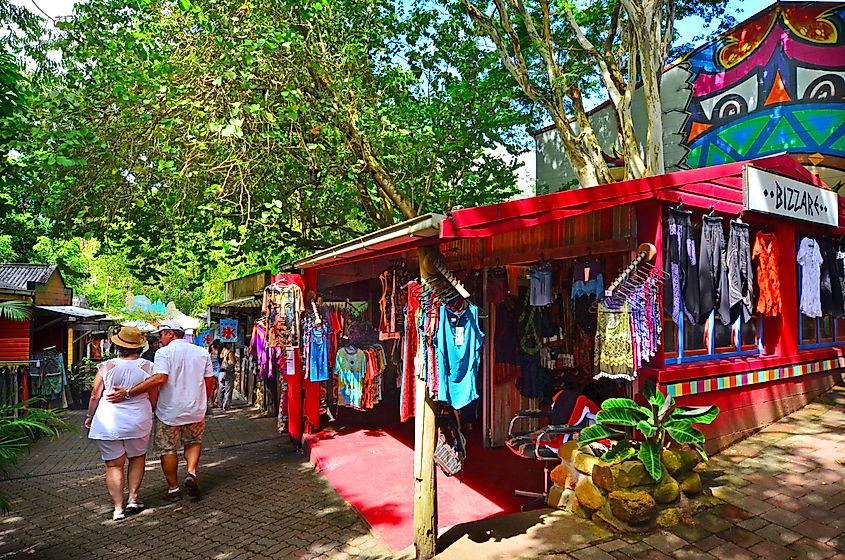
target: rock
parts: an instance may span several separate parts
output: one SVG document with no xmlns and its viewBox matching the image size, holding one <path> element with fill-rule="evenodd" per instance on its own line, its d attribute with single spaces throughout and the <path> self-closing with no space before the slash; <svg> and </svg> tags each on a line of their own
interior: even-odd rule
<svg viewBox="0 0 845 560">
<path fill-rule="evenodd" d="M 575 493 L 578 500 L 584 507 L 594 510 L 600 509 L 604 502 L 604 497 L 601 491 L 587 476 L 578 481 L 575 489 Z"/>
<path fill-rule="evenodd" d="M 673 503 L 680 497 L 680 487 L 677 481 L 666 473 L 665 473 L 661 480 L 655 488 L 653 492 L 653 496 L 656 502 L 663 504 L 668 504 Z"/>
<path fill-rule="evenodd" d="M 637 525 L 645 523 L 650 520 L 654 509 L 656 505 L 654 498 L 646 492 L 641 491 L 637 492 L 620 490 L 609 493 L 609 499 L 611 511 L 614 516 L 632 525 Z"/>
<path fill-rule="evenodd" d="M 549 494 L 547 499 L 547 503 L 549 507 L 560 509 L 567 509 L 574 497 L 574 491 L 566 489 L 556 484 L 549 489 Z"/>
<path fill-rule="evenodd" d="M 700 459 L 699 455 L 695 452 L 683 449 L 664 449 L 662 453 L 663 464 L 670 474 L 674 476 L 678 473 L 684 473 L 691 472 L 696 466 Z"/>
<path fill-rule="evenodd" d="M 573 463 L 578 472 L 585 474 L 590 475 L 595 465 L 600 463 L 600 459 L 594 455 L 588 454 L 582 451 L 580 451 L 574 455 Z"/>
<path fill-rule="evenodd" d="M 561 459 L 566 462 L 572 462 L 574 454 L 579 450 L 578 442 L 574 440 L 570 440 L 563 444 L 559 449 L 558 454 Z"/>
<path fill-rule="evenodd" d="M 569 508 L 570 512 L 574 515 L 581 518 L 586 519 L 590 519 L 592 515 L 592 511 L 585 508 L 580 503 L 576 496 L 570 503 Z"/>
<path fill-rule="evenodd" d="M 615 490 L 614 481 L 614 467 L 603 464 L 596 464 L 593 468 L 591 475 L 593 482 L 598 486 L 609 492 Z"/>
<path fill-rule="evenodd" d="M 629 488 L 635 486 L 655 484 L 655 482 L 648 473 L 641 461 L 636 459 L 624 461 L 620 464 L 613 467 L 614 481 L 617 488 Z"/>
<path fill-rule="evenodd" d="M 564 487 L 566 486 L 566 482 L 570 475 L 569 470 L 566 464 L 562 463 L 553 469 L 550 473 L 550 479 L 553 483 Z"/>
<path fill-rule="evenodd" d="M 688 495 L 692 495 L 700 493 L 703 487 L 700 475 L 696 472 L 692 472 L 680 481 L 680 487 L 683 492 Z"/>
<path fill-rule="evenodd" d="M 679 508 L 667 508 L 659 513 L 657 516 L 656 523 L 658 527 L 666 529 L 676 526 L 681 520 L 683 516 L 683 511 Z"/>
</svg>

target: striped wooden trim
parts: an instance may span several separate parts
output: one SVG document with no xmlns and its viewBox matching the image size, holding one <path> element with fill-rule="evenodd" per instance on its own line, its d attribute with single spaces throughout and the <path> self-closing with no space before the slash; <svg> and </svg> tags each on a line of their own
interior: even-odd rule
<svg viewBox="0 0 845 560">
<path fill-rule="evenodd" d="M 783 379 L 797 377 L 809 374 L 845 368 L 845 357 L 837 358 L 802 364 L 790 365 L 760 371 L 735 374 L 698 380 L 671 383 L 663 386 L 669 396 L 678 397 L 758 384 Z"/>
</svg>

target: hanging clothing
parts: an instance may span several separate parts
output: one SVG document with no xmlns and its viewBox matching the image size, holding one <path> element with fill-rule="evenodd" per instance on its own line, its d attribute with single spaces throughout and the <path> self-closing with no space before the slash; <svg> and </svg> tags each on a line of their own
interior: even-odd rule
<svg viewBox="0 0 845 560">
<path fill-rule="evenodd" d="M 721 296 L 720 285 L 722 279 L 725 247 L 722 219 L 721 217 L 704 215 L 699 252 L 699 296 L 700 300 L 699 317 L 701 323 L 705 322 L 717 306 Z"/>
<path fill-rule="evenodd" d="M 552 301 L 552 291 L 553 275 L 551 265 L 547 262 L 542 262 L 532 266 L 528 276 L 530 285 L 530 305 L 540 307 L 550 305 Z"/>
<path fill-rule="evenodd" d="M 675 324 L 680 324 L 682 307 L 689 322 L 697 325 L 700 316 L 699 297 L 699 282 L 698 263 L 696 258 L 691 219 L 691 212 L 670 207 L 668 221 L 668 233 L 669 237 L 665 257 L 664 269 L 670 273 L 672 281 L 672 317 Z"/>
<path fill-rule="evenodd" d="M 516 330 L 515 301 L 511 298 L 495 306 L 495 313 L 496 319 L 494 331 L 494 342 L 496 350 L 495 355 L 494 362 L 498 364 L 509 364 L 516 365 L 520 364 L 519 353 L 518 339 L 516 335 Z"/>
<path fill-rule="evenodd" d="M 257 367 L 258 377 L 263 380 L 267 379 L 270 375 L 269 368 L 270 364 L 267 343 L 267 330 L 265 325 L 257 321 L 253 326 L 252 334 L 250 340 L 249 354 L 255 362 Z"/>
<path fill-rule="evenodd" d="M 840 277 L 836 261 L 837 248 L 834 240 L 827 237 L 823 237 L 818 242 L 823 262 L 821 269 L 820 280 L 820 296 L 822 309 L 823 313 L 839 318 L 845 316 L 845 310 L 843 310 L 843 300 L 841 288 Z"/>
<path fill-rule="evenodd" d="M 845 315 L 845 239 L 841 239 L 834 245 L 835 251 L 835 266 L 837 283 L 836 281 L 833 288 L 835 290 L 838 289 L 843 302 L 843 315 Z"/>
<path fill-rule="evenodd" d="M 624 302 L 620 309 L 611 309 L 603 303 L 598 306 L 598 326 L 596 338 L 595 365 L 595 378 L 608 377 L 606 378 L 633 380 L 635 376 L 634 353 L 629 308 L 628 302 Z"/>
<path fill-rule="evenodd" d="M 779 251 L 776 237 L 774 233 L 768 233 L 758 232 L 756 236 L 751 259 L 757 262 L 757 274 L 759 294 L 756 309 L 762 316 L 775 316 L 780 313 L 781 303 L 781 297 L 779 279 Z"/>
<path fill-rule="evenodd" d="M 488 302 L 492 305 L 497 305 L 503 303 L 507 297 L 508 293 L 508 281 L 506 269 L 500 267 L 491 270 L 488 276 L 487 287 L 487 294 Z"/>
<path fill-rule="evenodd" d="M 415 415 L 415 372 L 419 366 L 420 340 L 419 324 L 420 320 L 420 298 L 422 290 L 418 282 L 412 281 L 407 284 L 406 305 L 404 311 L 404 333 L 402 349 L 402 364 L 400 382 L 400 421 L 404 422 Z"/>
<path fill-rule="evenodd" d="M 820 296 L 820 277 L 823 260 L 818 244 L 814 239 L 806 237 L 801 240 L 797 257 L 797 261 L 801 266 L 802 273 L 800 310 L 805 315 L 812 318 L 822 317 L 822 312 Z"/>
<path fill-rule="evenodd" d="M 305 310 L 302 290 L 298 284 L 274 284 L 265 288 L 262 309 L 267 322 L 268 336 L 267 344 L 271 347 L 298 347 L 300 340 L 299 328 L 300 324 L 300 314 Z"/>
<path fill-rule="evenodd" d="M 745 323 L 750 319 L 753 312 L 754 286 L 753 269 L 751 258 L 751 250 L 748 224 L 733 219 L 730 224 L 730 231 L 726 255 L 727 281 L 727 291 L 723 291 L 719 309 L 721 322 L 726 326 L 732 324 L 740 315 Z"/>
<path fill-rule="evenodd" d="M 358 409 L 362 409 L 363 393 L 363 382 L 366 371 L 366 356 L 363 351 L 350 347 L 345 347 L 338 350 L 335 367 L 335 371 L 338 381 L 338 405 L 348 406 Z"/>
<path fill-rule="evenodd" d="M 481 356 L 481 351 L 484 335 L 478 324 L 478 308 L 470 303 L 462 312 L 456 312 L 443 305 L 440 310 L 439 324 L 434 337 L 438 383 L 437 399 L 456 409 L 463 408 L 478 398 L 477 385 L 477 374 Z"/>
</svg>

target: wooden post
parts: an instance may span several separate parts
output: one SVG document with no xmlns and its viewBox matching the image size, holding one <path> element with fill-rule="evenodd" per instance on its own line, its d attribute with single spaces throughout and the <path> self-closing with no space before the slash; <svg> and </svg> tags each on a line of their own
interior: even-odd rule
<svg viewBox="0 0 845 560">
<path fill-rule="evenodd" d="M 429 393 L 425 380 L 421 378 L 420 372 L 415 372 L 415 404 L 414 477 L 415 481 L 414 508 L 415 547 L 417 560 L 425 560 L 435 557 L 438 525 L 437 517 L 436 476 L 434 460 L 434 453 L 436 442 L 436 404 Z M 432 252 L 430 248 L 419 248 L 418 252 L 421 278 L 427 278 L 429 273 L 426 267 L 426 260 Z"/>
</svg>

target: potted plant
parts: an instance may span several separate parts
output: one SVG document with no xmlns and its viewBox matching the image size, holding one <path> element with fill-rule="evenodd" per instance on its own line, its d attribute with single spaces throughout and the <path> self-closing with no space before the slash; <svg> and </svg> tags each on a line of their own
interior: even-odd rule
<svg viewBox="0 0 845 560">
<path fill-rule="evenodd" d="M 93 386 L 93 382 L 96 371 L 97 363 L 89 358 L 82 358 L 81 360 L 71 365 L 68 377 L 68 386 L 75 408 L 85 408 L 88 404 Z"/>
<path fill-rule="evenodd" d="M 578 442 L 582 446 L 601 440 L 618 440 L 602 457 L 603 461 L 611 463 L 620 462 L 635 456 L 642 462 L 649 475 L 656 481 L 661 479 L 663 474 L 662 452 L 674 442 L 679 446 L 688 446 L 697 452 L 704 461 L 708 460 L 704 447 L 705 436 L 693 424 L 709 424 L 718 416 L 719 408 L 713 405 L 701 407 L 677 407 L 673 397 L 666 397 L 653 382 L 645 384 L 642 394 L 650 407 L 639 406 L 634 400 L 623 398 L 613 398 L 605 400 L 596 417 L 596 424 L 588 427 L 581 431 Z M 623 431 L 628 427 L 638 437 L 630 437 Z"/>
</svg>

